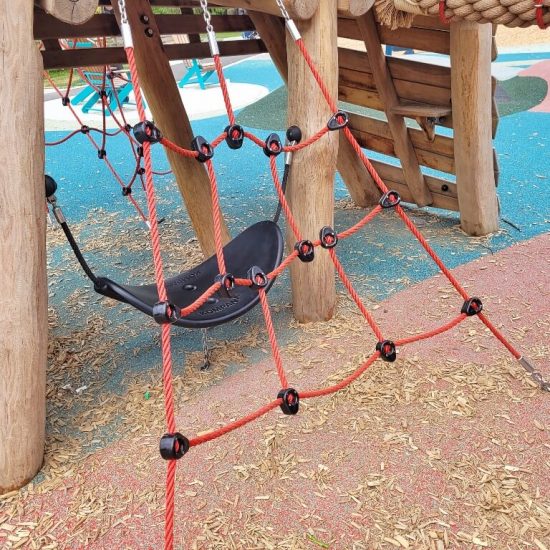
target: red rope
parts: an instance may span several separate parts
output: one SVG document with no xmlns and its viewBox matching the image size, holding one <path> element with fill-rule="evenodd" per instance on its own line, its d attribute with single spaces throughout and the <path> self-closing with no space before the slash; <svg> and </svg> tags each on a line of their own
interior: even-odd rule
<svg viewBox="0 0 550 550">
<path fill-rule="evenodd" d="M 211 194 L 212 208 L 213 216 L 214 234 L 215 248 L 219 272 L 219 273 L 223 275 L 227 273 L 226 268 L 223 250 L 222 231 L 221 232 L 222 218 L 217 187 L 216 178 L 211 159 L 206 162 L 207 172 L 209 177 Z"/>
<path fill-rule="evenodd" d="M 401 346 L 430 338 L 441 334 L 452 329 L 462 322 L 467 316 L 466 314 L 460 314 L 459 316 L 444 325 L 430 331 L 395 341 L 395 346 Z"/>
<path fill-rule="evenodd" d="M 483 313 L 479 313 L 478 316 L 481 320 L 493 334 L 506 348 L 516 359 L 520 359 L 523 355 L 517 350 L 514 347 L 504 336 L 489 320 Z"/>
<path fill-rule="evenodd" d="M 544 20 L 543 4 L 543 0 L 534 0 L 534 3 L 536 11 L 536 19 L 538 27 L 542 30 L 546 30 L 547 26 Z"/>
<path fill-rule="evenodd" d="M 227 113 L 230 125 L 235 125 L 235 118 L 228 91 L 227 84 L 223 71 L 221 61 L 219 55 L 215 55 L 213 58 L 217 74 L 220 84 Z"/>
<path fill-rule="evenodd" d="M 447 18 L 445 13 L 446 11 L 446 0 L 440 0 L 439 3 L 439 11 L 438 11 L 441 22 L 446 25 L 449 25 L 451 21 L 449 20 L 451 19 Z"/>
<path fill-rule="evenodd" d="M 371 221 L 382 211 L 382 206 L 378 205 L 369 213 L 365 216 L 357 223 L 353 226 L 346 230 L 338 234 L 338 238 L 341 240 L 345 239 L 349 237 L 358 231 Z"/>
</svg>

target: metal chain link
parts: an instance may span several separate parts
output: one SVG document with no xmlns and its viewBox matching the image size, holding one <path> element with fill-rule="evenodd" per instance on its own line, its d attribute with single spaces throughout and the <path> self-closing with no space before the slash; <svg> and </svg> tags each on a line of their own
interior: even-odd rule
<svg viewBox="0 0 550 550">
<path fill-rule="evenodd" d="M 200 4 L 203 12 L 203 16 L 206 26 L 207 33 L 208 32 L 212 32 L 214 31 L 213 27 L 211 23 L 211 15 L 208 9 L 208 4 L 207 0 L 200 0 Z"/>
<path fill-rule="evenodd" d="M 120 13 L 121 19 L 121 23 L 124 24 L 128 24 L 128 20 L 126 8 L 126 4 L 125 0 L 118 0 L 118 5 Z"/>
<path fill-rule="evenodd" d="M 291 19 L 289 14 L 284 4 L 283 0 L 276 0 L 276 3 L 280 10 L 282 15 L 286 21 L 289 21 Z"/>
<path fill-rule="evenodd" d="M 211 351 L 208 345 L 208 328 L 204 328 L 202 331 L 202 344 L 203 348 L 204 360 L 203 364 L 200 369 L 201 371 L 208 370 L 211 365 Z"/>
</svg>

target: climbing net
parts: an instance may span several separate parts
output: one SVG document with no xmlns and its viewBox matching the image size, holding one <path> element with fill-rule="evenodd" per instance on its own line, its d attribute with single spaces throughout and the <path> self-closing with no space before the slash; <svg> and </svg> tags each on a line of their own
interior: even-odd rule
<svg viewBox="0 0 550 550">
<path fill-rule="evenodd" d="M 300 400 L 330 395 L 346 387 L 356 380 L 378 359 L 394 363 L 399 348 L 411 343 L 431 338 L 455 328 L 468 317 L 476 316 L 524 367 L 543 390 L 550 391 L 550 385 L 490 321 L 484 313 L 481 299 L 470 296 L 438 256 L 402 208 L 399 194 L 386 186 L 361 148 L 349 128 L 347 114 L 339 110 L 309 54 L 297 28 L 284 7 L 282 0 L 277 0 L 288 31 L 299 49 L 332 114 L 327 124 L 316 133 L 299 143 L 283 145 L 276 133 L 263 140 L 242 128 L 236 121 L 223 72 L 215 33 L 211 23 L 206 0 L 201 1 L 211 51 L 223 96 L 229 124 L 222 133 L 209 142 L 202 136 L 195 137 L 189 149 L 184 148 L 166 138 L 152 122 L 147 120 L 142 96 L 125 0 L 118 0 L 121 29 L 132 80 L 140 122 L 133 128 L 133 138 L 124 120 L 119 127 L 140 150 L 136 158 L 143 159 L 143 183 L 146 195 L 156 283 L 159 297 L 154 317 L 161 327 L 162 373 L 167 431 L 160 440 L 160 454 L 167 462 L 165 509 L 165 549 L 172 549 L 174 542 L 175 482 L 177 461 L 193 448 L 214 440 L 252 422 L 278 407 L 287 415 L 298 414 Z M 281 389 L 273 400 L 249 414 L 218 429 L 189 438 L 177 431 L 174 407 L 171 346 L 171 324 L 196 311 L 218 292 L 230 292 L 236 286 L 247 286 L 257 290 L 268 334 L 274 363 Z M 332 386 L 298 391 L 292 387 L 284 367 L 266 294 L 268 285 L 294 261 L 312 262 L 318 249 L 326 249 L 339 277 L 376 338 L 377 343 L 371 355 L 350 375 Z M 383 333 L 374 316 L 364 305 L 346 273 L 337 255 L 337 245 L 362 229 L 384 210 L 392 210 L 411 232 L 463 300 L 460 311 L 448 322 L 424 333 L 393 340 Z M 210 184 L 216 257 L 219 274 L 208 289 L 193 304 L 181 309 L 170 303 L 166 288 L 159 232 L 151 148 L 156 142 L 180 155 L 194 159 L 205 165 Z M 216 175 L 213 160 L 215 149 L 225 143 L 230 149 L 239 149 L 246 138 L 262 149 L 268 159 L 274 187 L 296 244 L 279 266 L 267 274 L 257 266 L 250 266 L 247 278 L 238 278 L 227 272 L 222 241 L 222 220 Z M 332 131 L 342 131 L 380 190 L 381 196 L 379 203 L 352 227 L 340 232 L 328 226 L 319 229 L 319 238 L 312 241 L 304 237 L 286 199 L 277 169 L 277 156 L 283 153 L 296 153 L 321 139 Z"/>
</svg>

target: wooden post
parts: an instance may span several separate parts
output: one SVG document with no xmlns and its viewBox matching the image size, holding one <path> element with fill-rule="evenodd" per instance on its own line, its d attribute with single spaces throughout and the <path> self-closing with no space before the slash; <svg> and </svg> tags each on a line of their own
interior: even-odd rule
<svg viewBox="0 0 550 550">
<path fill-rule="evenodd" d="M 98 6 L 98 0 L 35 0 L 35 4 L 37 5 L 47 13 L 67 23 L 76 25 L 84 23 L 94 15 Z"/>
<path fill-rule="evenodd" d="M 481 25 L 474 22 L 463 21 L 451 23 L 451 75 L 455 160 L 458 198 L 462 228 L 467 234 L 475 236 L 485 235 L 498 230 L 498 208 L 493 167 L 491 103 L 492 99 L 491 78 L 492 27 L 489 23 Z"/>
<path fill-rule="evenodd" d="M 16 8 L 11 0 L 0 0 L 0 50 L 2 54 L 2 82 L 0 86 L 0 134 L 3 138 L 0 150 L 0 163 L 3 175 L 2 196 L 0 203 L 0 289 L 0 379 L 0 494 L 19 488 L 34 477 L 42 465 L 45 435 L 45 379 L 47 355 L 47 296 L 46 279 L 44 149 L 42 60 L 33 38 L 33 0 L 20 1 Z"/>
<path fill-rule="evenodd" d="M 176 83 L 161 41 L 159 31 L 148 0 L 132 0 L 127 7 L 128 19 L 132 32 L 135 56 L 141 84 L 156 124 L 161 130 L 164 136 L 182 147 L 189 149 L 193 138 L 193 132 Z M 167 156 L 189 214 L 190 218 L 203 252 L 208 256 L 215 252 L 212 211 L 209 180 L 204 166 L 193 159 L 183 157 L 167 149 Z M 224 243 L 230 239 L 225 223 L 222 228 Z M 112 3 L 119 24 L 120 16 L 117 1 Z M 151 37 L 145 34 L 146 27 L 150 29 Z M 142 18 L 148 17 L 146 25 L 142 22 Z"/>
<path fill-rule="evenodd" d="M 337 168 L 356 205 L 364 207 L 374 204 L 379 200 L 380 193 L 372 178 L 343 133 L 339 132 L 339 144 Z M 288 83 L 288 68 L 285 37 L 285 28 L 283 20 L 278 17 L 257 12 L 249 11 L 248 14 L 266 46 L 272 59 L 284 81 Z M 354 2 L 353 7 L 358 8 L 358 4 Z"/>
<path fill-rule="evenodd" d="M 338 132 L 331 132 L 314 144 L 295 155 L 288 185 L 287 196 L 298 225 L 304 239 L 318 240 L 320 228 L 326 225 L 333 226 L 334 196 L 333 192 L 338 146 Z M 305 322 L 329 319 L 333 314 L 336 301 L 334 269 L 328 252 L 318 247 L 313 263 L 296 261 L 291 264 L 292 291 L 294 314 L 298 321 Z M 289 125 L 296 124 L 301 128 L 305 137 L 311 136 L 326 124 L 332 113 L 292 37 L 287 32 L 288 82 L 289 103 L 288 110 Z M 303 40 L 333 98 L 337 98 L 338 71 L 337 48 L 337 0 L 323 0 L 312 18 L 298 24 Z M 293 247 L 296 240 L 292 231 L 287 229 L 287 240 L 289 247 Z"/>
</svg>

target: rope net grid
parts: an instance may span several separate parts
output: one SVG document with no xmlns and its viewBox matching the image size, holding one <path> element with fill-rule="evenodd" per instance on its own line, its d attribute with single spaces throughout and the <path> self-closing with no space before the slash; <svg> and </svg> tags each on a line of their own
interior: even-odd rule
<svg viewBox="0 0 550 550">
<path fill-rule="evenodd" d="M 359 145 L 326 87 L 302 39 L 286 19 L 287 25 L 333 115 L 326 126 L 300 144 L 282 146 L 279 139 L 271 139 L 273 134 L 264 141 L 236 124 L 219 54 L 212 51 L 230 125 L 210 143 L 200 136 L 196 136 L 192 149 L 186 149 L 164 137 L 146 117 L 133 46 L 129 40 L 125 46 L 141 127 L 154 128 L 156 137 L 137 140 L 130 133 L 126 123 L 117 124 L 130 140 L 137 160 L 137 167 L 132 182 L 139 176 L 146 192 L 148 217 L 142 214 L 150 229 L 156 283 L 160 302 L 166 304 L 167 320 L 161 327 L 162 372 L 167 432 L 160 440 L 160 454 L 167 462 L 164 547 L 169 550 L 174 546 L 175 481 L 177 460 L 184 456 L 191 448 L 212 441 L 248 424 L 278 407 L 288 416 L 298 413 L 300 400 L 330 395 L 345 388 L 358 378 L 379 358 L 389 362 L 395 361 L 399 347 L 437 336 L 455 328 L 468 317 L 477 316 L 495 336 L 533 377 L 538 374 L 522 355 L 489 320 L 484 314 L 481 299 L 470 296 L 432 248 L 400 205 L 400 195 L 386 186 Z M 189 439 L 176 431 L 172 380 L 171 323 L 178 316 L 186 316 L 200 308 L 210 296 L 224 287 L 229 292 L 234 285 L 250 286 L 258 290 L 264 320 L 281 389 L 276 398 L 257 410 L 216 430 L 212 430 Z M 328 253 L 343 284 L 377 339 L 376 348 L 366 361 L 347 377 L 332 386 L 302 391 L 298 391 L 290 386 L 284 367 L 264 286 L 265 280 L 275 278 L 297 259 L 306 262 L 311 261 L 317 248 L 324 248 Z M 386 338 L 374 317 L 368 310 L 355 290 L 336 254 L 336 245 L 363 228 L 386 208 L 394 211 L 442 272 L 464 301 L 460 313 L 448 322 L 431 330 L 410 337 L 394 340 Z M 215 149 L 223 143 L 239 139 L 248 139 L 262 149 L 268 157 L 273 183 L 288 224 L 296 238 L 296 245 L 278 267 L 268 274 L 261 273 L 257 280 L 234 278 L 226 272 L 221 230 L 221 213 L 216 175 L 212 160 Z M 162 259 L 151 154 L 151 146 L 157 142 L 177 153 L 204 162 L 210 183 L 214 229 L 215 252 L 220 276 L 194 303 L 180 310 L 168 302 Z M 331 130 L 341 130 L 372 177 L 381 193 L 380 203 L 353 226 L 339 233 L 328 227 L 321 228 L 317 241 L 304 240 L 284 194 L 278 172 L 276 157 L 281 153 L 294 153 L 320 140 Z M 111 109 L 101 94 L 104 117 L 102 136 L 104 141 L 107 135 L 105 127 L 105 112 Z M 128 25 L 124 4 L 121 0 L 122 25 Z M 91 136 L 85 133 L 100 152 L 105 144 L 98 146 Z M 550 390 L 550 384 L 541 381 L 541 389 Z M 66 94 L 59 92 L 61 97 L 68 97 L 70 82 Z M 60 143 L 65 141 L 80 131 L 75 131 Z M 213 31 L 208 32 L 212 49 L 212 39 Z M 139 170 L 141 158 L 144 170 Z"/>
</svg>

